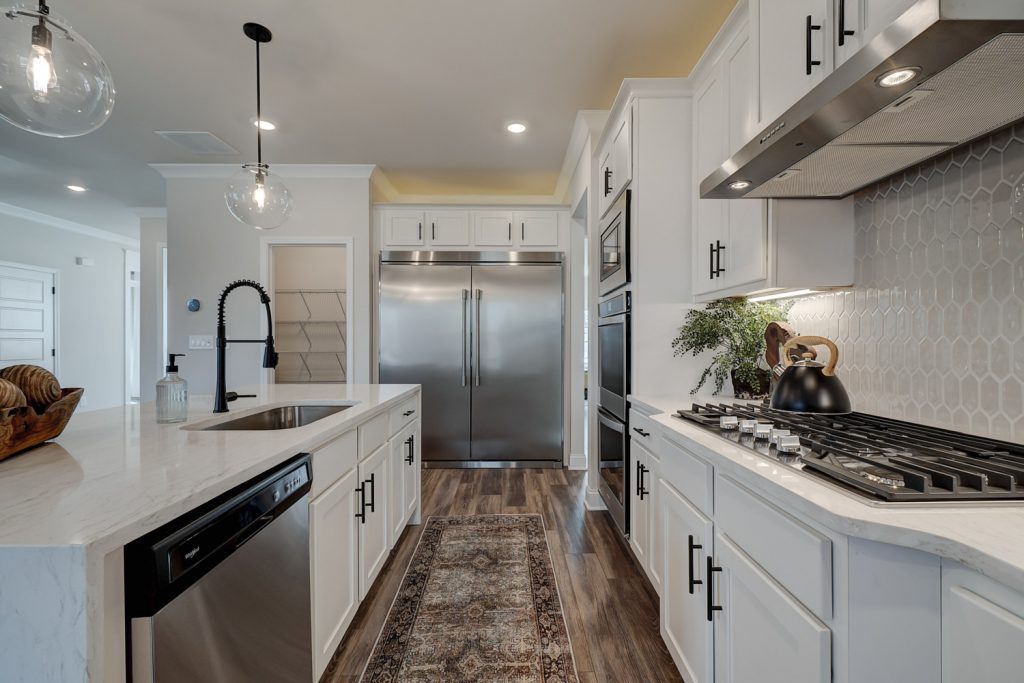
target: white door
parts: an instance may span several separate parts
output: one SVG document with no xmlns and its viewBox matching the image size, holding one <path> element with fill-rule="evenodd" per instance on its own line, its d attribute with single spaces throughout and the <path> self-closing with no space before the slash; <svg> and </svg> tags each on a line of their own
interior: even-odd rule
<svg viewBox="0 0 1024 683">
<path fill-rule="evenodd" d="M 34 364 L 55 372 L 54 315 L 54 273 L 10 265 L 0 265 L 0 368 L 18 364 Z"/>
<path fill-rule="evenodd" d="M 424 212 L 415 211 L 389 210 L 382 213 L 383 231 L 384 229 L 383 243 L 388 246 L 420 246 L 424 244 Z"/>
<path fill-rule="evenodd" d="M 649 501 L 646 488 L 648 481 L 647 469 L 649 456 L 647 450 L 631 438 L 629 449 L 629 458 L 630 466 L 629 470 L 630 508 L 630 545 L 639 563 L 646 571 L 649 561 L 649 540 L 650 536 Z"/>
<path fill-rule="evenodd" d="M 359 594 L 361 599 L 365 596 L 387 559 L 390 550 L 388 516 L 389 480 L 388 476 L 389 468 L 390 442 L 386 442 L 358 465 L 360 483 L 363 488 L 363 517 L 360 521 L 359 530 Z"/>
<path fill-rule="evenodd" d="M 427 221 L 430 229 L 429 233 L 430 243 L 436 246 L 468 246 L 470 242 L 470 232 L 469 213 L 465 211 L 437 211 L 427 214 Z"/>
<path fill-rule="evenodd" d="M 832 0 L 758 0 L 756 23 L 758 27 L 760 78 L 760 119 L 762 126 L 768 125 L 815 86 L 831 71 L 833 51 L 831 38 L 832 30 L 828 8 Z"/>
<path fill-rule="evenodd" d="M 694 136 L 695 162 L 696 228 L 695 232 L 693 285 L 696 295 L 725 288 L 722 269 L 729 270 L 724 264 L 728 261 L 728 200 L 699 199 L 699 186 L 701 181 L 721 164 L 726 159 L 727 118 L 725 107 L 725 86 L 720 70 L 715 70 L 698 87 L 694 96 Z"/>
<path fill-rule="evenodd" d="M 412 446 L 414 428 L 411 424 L 394 436 L 391 441 L 389 496 L 388 509 L 390 530 L 389 535 L 389 545 L 393 547 L 402 533 L 406 525 L 405 503 L 406 497 L 405 491 L 406 481 L 405 470 L 408 466 L 405 461 Z"/>
<path fill-rule="evenodd" d="M 125 403 L 137 402 L 141 401 L 141 384 L 140 380 L 141 362 L 141 264 L 139 251 L 125 250 L 125 307 L 124 320 L 125 342 Z"/>
<path fill-rule="evenodd" d="M 407 448 L 403 461 L 404 495 L 404 516 L 407 524 L 411 519 L 415 523 L 419 523 L 416 514 L 419 506 L 421 479 L 420 481 L 421 467 L 420 434 L 419 421 L 413 423 L 410 435 L 411 442 Z"/>
<path fill-rule="evenodd" d="M 358 470 L 354 468 L 309 505 L 312 596 L 316 596 L 312 605 L 314 636 L 314 660 L 316 679 L 322 674 L 351 622 L 359 605 L 359 580 L 358 552 L 359 520 L 355 517 L 359 510 L 360 500 L 356 488 L 358 484 Z"/>
<path fill-rule="evenodd" d="M 551 247 L 559 245 L 558 222 L 558 216 L 556 212 L 541 211 L 537 212 L 521 212 L 517 214 L 517 221 L 519 225 L 519 247 Z"/>
<path fill-rule="evenodd" d="M 514 212 L 508 211 L 482 211 L 474 213 L 475 246 L 510 246 L 514 245 L 513 230 L 515 219 Z"/>
<path fill-rule="evenodd" d="M 632 174 L 632 157 L 631 134 L 632 110 L 630 106 L 621 120 L 612 141 L 612 158 L 611 165 L 613 172 L 611 183 L 613 189 L 610 197 L 616 197 L 629 182 Z"/>
<path fill-rule="evenodd" d="M 711 552 L 713 540 L 713 523 L 691 505 L 676 489 L 663 480 L 660 487 L 661 505 L 663 511 L 664 569 L 661 608 L 661 628 L 663 638 L 684 679 L 690 683 L 713 683 L 713 625 L 707 621 L 705 576 L 706 558 Z"/>
<path fill-rule="evenodd" d="M 715 652 L 715 683 L 818 683 L 831 680 L 831 634 L 828 628 L 741 551 L 728 537 L 719 532 L 715 534 L 714 549 L 715 564 L 722 570 L 705 573 L 705 588 L 711 583 L 713 606 L 720 606 L 722 610 L 713 612 Z"/>
</svg>

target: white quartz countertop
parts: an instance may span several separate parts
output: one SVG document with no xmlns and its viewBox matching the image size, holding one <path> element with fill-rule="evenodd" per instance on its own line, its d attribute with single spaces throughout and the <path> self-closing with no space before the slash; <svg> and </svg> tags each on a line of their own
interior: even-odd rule
<svg viewBox="0 0 1024 683">
<path fill-rule="evenodd" d="M 232 401 L 229 414 L 213 416 L 211 396 L 190 396 L 189 419 L 185 424 L 157 425 L 153 403 L 74 414 L 66 431 L 55 441 L 0 462 L 0 546 L 95 546 L 99 549 L 118 547 L 292 457 L 329 441 L 375 414 L 388 409 L 417 392 L 417 385 L 275 385 L 244 388 L 240 393 L 256 393 L 258 397 Z M 289 403 L 355 404 L 350 408 L 300 428 L 275 431 L 191 431 L 181 428 L 210 420 L 228 419 L 269 406 Z"/>
<path fill-rule="evenodd" d="M 695 402 L 734 403 L 731 397 L 649 396 L 630 396 L 633 406 L 642 412 L 655 414 L 654 421 L 661 426 L 666 437 L 681 436 L 697 453 L 711 462 L 719 472 L 726 473 L 782 508 L 845 535 L 917 549 L 957 561 L 1020 591 L 1024 591 L 1024 503 L 966 503 L 888 504 L 871 501 L 828 484 L 817 478 L 737 445 L 674 415 L 678 409 L 687 409 Z"/>
</svg>

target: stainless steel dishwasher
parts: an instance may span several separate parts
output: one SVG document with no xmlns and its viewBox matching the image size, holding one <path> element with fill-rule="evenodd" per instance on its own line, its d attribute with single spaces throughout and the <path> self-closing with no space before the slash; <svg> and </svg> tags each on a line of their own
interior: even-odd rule
<svg viewBox="0 0 1024 683">
<path fill-rule="evenodd" d="M 134 683 L 268 681 L 309 683 L 312 679 L 312 662 L 308 507 L 311 473 L 308 455 L 303 455 L 229 492 L 198 509 L 127 545 L 125 552 L 125 577 L 130 677 Z"/>
</svg>

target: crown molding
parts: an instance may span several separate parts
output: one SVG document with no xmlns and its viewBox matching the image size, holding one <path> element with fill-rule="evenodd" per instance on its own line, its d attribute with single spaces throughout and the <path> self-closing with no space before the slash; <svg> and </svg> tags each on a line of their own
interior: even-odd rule
<svg viewBox="0 0 1024 683">
<path fill-rule="evenodd" d="M 401 195 L 393 185 L 382 169 L 376 167 L 370 177 L 371 193 L 371 198 L 376 202 L 378 198 L 383 203 L 397 202 L 400 201 Z"/>
<path fill-rule="evenodd" d="M 271 165 L 272 172 L 284 178 L 352 178 L 369 179 L 377 166 L 368 164 L 294 164 L 279 163 Z M 156 163 L 148 165 L 166 178 L 220 178 L 227 180 L 240 168 L 242 164 L 199 164 Z"/>
<path fill-rule="evenodd" d="M 749 15 L 747 2 L 738 2 L 730 13 L 721 27 L 704 51 L 702 55 L 691 71 L 688 77 L 692 83 L 702 80 L 706 72 L 720 60 L 727 46 L 742 28 Z"/>
<path fill-rule="evenodd" d="M 76 233 L 102 240 L 136 248 L 139 248 L 139 240 L 123 235 L 94 227 L 5 203 L 0 202 L 0 214 L 23 219 L 51 227 Z"/>
<path fill-rule="evenodd" d="M 588 153 L 587 145 L 588 141 L 593 141 L 605 126 L 609 112 L 601 110 L 581 110 L 577 112 L 570 139 L 562 164 L 553 196 L 564 202 L 572 200 L 567 195 L 570 183 L 584 154 Z"/>
</svg>

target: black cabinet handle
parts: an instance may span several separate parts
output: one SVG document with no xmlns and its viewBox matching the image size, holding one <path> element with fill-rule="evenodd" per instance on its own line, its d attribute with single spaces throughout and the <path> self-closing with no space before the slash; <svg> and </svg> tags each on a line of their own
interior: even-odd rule
<svg viewBox="0 0 1024 683">
<path fill-rule="evenodd" d="M 844 46 L 846 37 L 855 35 L 855 31 L 846 29 L 845 12 L 845 8 L 846 0 L 839 0 L 838 13 L 838 46 Z"/>
<path fill-rule="evenodd" d="M 422 236 L 422 232 L 423 226 L 421 221 L 418 225 L 418 240 L 422 240 L 423 234 Z"/>
<path fill-rule="evenodd" d="M 816 30 L 821 30 L 822 26 L 814 24 L 811 15 L 806 15 L 806 75 L 812 75 L 812 67 L 821 65 L 821 60 L 813 60 L 812 47 L 812 32 Z"/>
<path fill-rule="evenodd" d="M 359 495 L 360 499 L 359 503 L 360 511 L 355 514 L 356 519 L 360 519 L 360 523 L 365 524 L 366 519 L 365 510 L 366 505 L 365 502 L 365 485 L 362 483 L 354 489 Z"/>
<path fill-rule="evenodd" d="M 508 227 L 508 240 L 511 244 L 512 238 L 512 224 L 513 223 L 509 222 Z"/>
<path fill-rule="evenodd" d="M 408 453 L 405 460 L 408 465 L 413 465 L 415 458 L 415 435 L 412 435 L 407 439 L 405 443 L 408 447 Z"/>
<path fill-rule="evenodd" d="M 688 563 L 689 577 L 689 593 L 694 594 L 695 590 L 695 586 L 703 584 L 702 580 L 694 578 L 694 550 L 702 549 L 703 545 L 694 543 L 694 535 L 688 535 L 689 557 Z"/>
<path fill-rule="evenodd" d="M 522 223 L 521 224 L 521 242 L 525 242 L 525 222 L 524 222 Z"/>
<path fill-rule="evenodd" d="M 651 493 L 644 485 L 644 477 L 650 470 L 644 466 L 645 465 L 640 464 L 639 483 L 639 494 L 640 500 L 644 500 L 645 497 Z"/>
<path fill-rule="evenodd" d="M 709 243 L 709 257 L 710 279 L 714 279 L 716 275 L 715 264 L 715 252 L 716 252 L 714 243 Z"/>
<path fill-rule="evenodd" d="M 638 427 L 633 427 L 633 431 L 637 433 L 641 436 L 645 438 L 649 437 L 650 436 L 650 432 L 648 432 Z"/>
<path fill-rule="evenodd" d="M 641 469 L 642 465 L 638 460 L 636 463 L 636 493 L 639 497 L 641 495 L 642 485 L 642 478 Z"/>
<path fill-rule="evenodd" d="M 713 613 L 716 611 L 723 611 L 723 606 L 714 604 L 713 592 L 713 580 L 715 572 L 721 572 L 723 568 L 714 566 L 712 557 L 708 555 L 706 560 L 707 566 L 707 621 L 713 621 Z"/>
<path fill-rule="evenodd" d="M 410 410 L 403 412 L 403 417 L 408 417 L 416 413 L 414 412 L 417 412 L 413 409 L 414 410 Z"/>
<path fill-rule="evenodd" d="M 725 269 L 721 267 L 721 252 L 726 250 L 726 246 L 720 243 L 722 242 L 716 240 L 715 257 L 716 258 L 715 275 L 719 277 L 725 272 Z"/>
<path fill-rule="evenodd" d="M 610 195 L 612 191 L 611 184 L 612 170 L 606 167 L 604 171 L 604 196 Z"/>
<path fill-rule="evenodd" d="M 370 500 L 369 507 L 371 513 L 375 512 L 375 473 L 371 473 L 371 476 L 369 480 L 367 480 L 370 486 Z"/>
<path fill-rule="evenodd" d="M 431 224 L 431 228 L 432 240 L 436 240 L 436 224 L 432 222 Z"/>
</svg>

